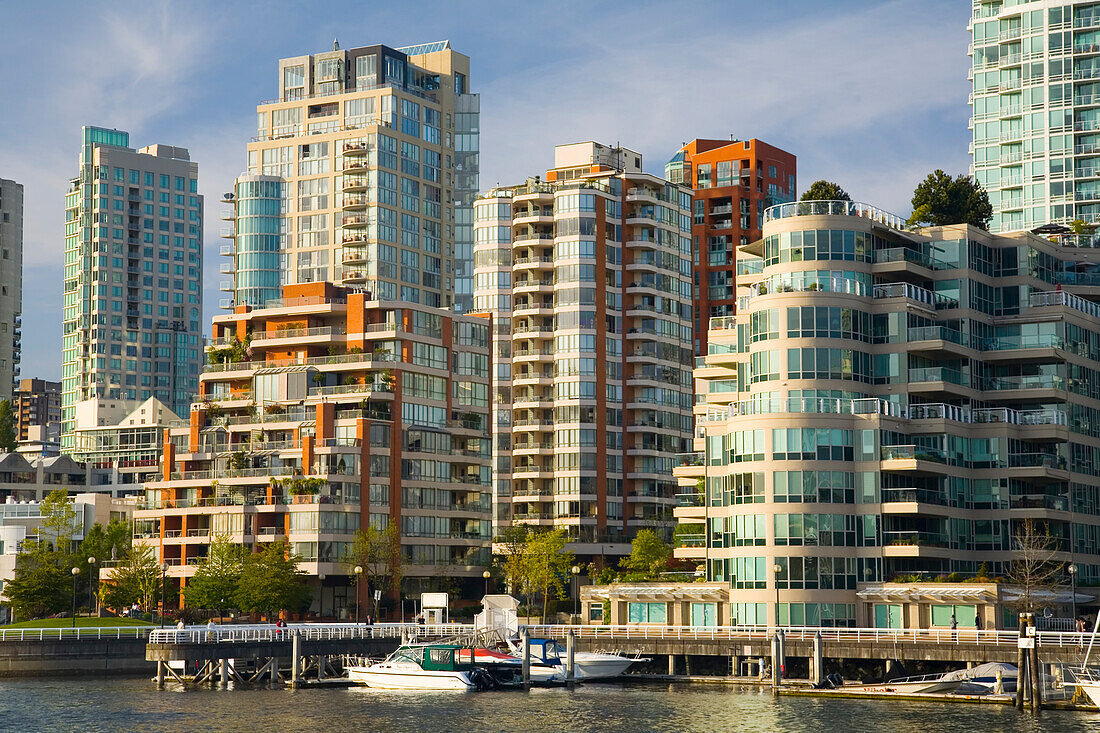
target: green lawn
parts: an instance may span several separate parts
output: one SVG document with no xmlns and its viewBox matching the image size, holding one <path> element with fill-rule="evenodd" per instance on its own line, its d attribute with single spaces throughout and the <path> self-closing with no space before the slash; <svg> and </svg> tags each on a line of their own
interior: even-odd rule
<svg viewBox="0 0 1100 733">
<path fill-rule="evenodd" d="M 76 626 L 80 628 L 108 628 L 138 626 L 151 626 L 155 625 L 148 622 L 134 619 L 122 618 L 77 617 Z M 0 629 L 25 628 L 72 628 L 74 621 L 70 618 L 56 618 L 25 621 L 0 627 Z"/>
</svg>

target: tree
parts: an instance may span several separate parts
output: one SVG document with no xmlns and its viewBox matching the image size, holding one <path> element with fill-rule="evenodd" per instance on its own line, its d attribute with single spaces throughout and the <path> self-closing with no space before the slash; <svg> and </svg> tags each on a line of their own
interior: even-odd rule
<svg viewBox="0 0 1100 733">
<path fill-rule="evenodd" d="M 130 549 L 132 542 L 132 528 L 129 522 L 117 519 L 112 519 L 105 529 L 100 523 L 95 523 L 85 536 L 79 547 L 78 563 L 86 564 L 89 557 L 95 557 L 98 562 L 113 561 L 125 556 Z"/>
<path fill-rule="evenodd" d="M 184 599 L 188 606 L 205 609 L 223 609 L 232 604 L 237 592 L 240 578 L 249 554 L 243 546 L 232 542 L 224 534 L 213 537 L 206 557 L 199 562 L 194 575 L 183 590 Z"/>
<path fill-rule="evenodd" d="M 988 227 L 993 212 L 988 196 L 984 189 L 969 175 L 961 174 L 953 178 L 938 168 L 917 185 L 912 198 L 913 213 L 908 222 L 910 226 L 968 224 L 984 229 Z"/>
<path fill-rule="evenodd" d="M 358 566 L 363 568 L 360 582 L 366 582 L 368 595 L 373 589 L 386 590 L 399 594 L 402 574 L 402 562 L 401 535 L 398 526 L 391 520 L 383 531 L 370 526 L 355 532 L 345 563 L 351 568 Z"/>
<path fill-rule="evenodd" d="M 1063 564 L 1054 560 L 1058 547 L 1058 540 L 1049 533 L 1049 528 L 1046 524 L 1040 525 L 1030 518 L 1022 521 L 1018 526 L 1013 537 L 1013 558 L 1010 563 L 1007 575 L 1008 581 L 1019 588 L 1019 598 L 1010 604 L 1023 612 L 1033 612 L 1042 607 L 1036 597 L 1036 593 L 1055 584 L 1063 573 Z"/>
<path fill-rule="evenodd" d="M 17 446 L 18 437 L 16 433 L 14 416 L 11 401 L 6 398 L 0 401 L 0 452 L 14 452 Z"/>
<path fill-rule="evenodd" d="M 646 579 L 653 579 L 665 568 L 672 557 L 672 547 L 665 542 L 651 529 L 642 529 L 637 534 L 632 542 L 632 550 L 630 556 L 623 558 L 619 563 L 622 568 L 643 574 Z"/>
<path fill-rule="evenodd" d="M 160 566 L 150 547 L 143 545 L 137 545 L 132 547 L 122 560 L 113 568 L 110 577 L 104 579 L 100 586 L 100 597 L 102 605 L 117 609 L 126 608 L 137 602 L 139 607 L 148 612 L 156 605 L 161 589 L 162 574 Z"/>
<path fill-rule="evenodd" d="M 3 591 L 15 615 L 22 620 L 45 617 L 66 610 L 70 603 L 70 574 L 46 557 L 38 555 L 26 555 L 20 554 L 16 567 L 14 577 L 5 584 Z"/>
<path fill-rule="evenodd" d="M 834 200 L 851 201 L 849 194 L 836 183 L 822 179 L 814 182 L 801 196 L 801 201 L 830 201 Z"/>
<path fill-rule="evenodd" d="M 509 525 L 501 528 L 500 532 L 494 541 L 494 547 L 498 549 L 498 553 L 502 560 L 500 564 L 506 585 L 511 592 L 521 593 L 527 588 L 525 563 L 528 543 L 530 536 L 530 531 L 528 527 L 521 525 Z"/>
<path fill-rule="evenodd" d="M 526 573 L 528 582 L 532 590 L 539 592 L 542 596 L 542 620 L 545 624 L 548 600 L 551 592 L 561 599 L 567 598 L 566 589 L 571 567 L 574 562 L 574 554 L 565 550 L 569 538 L 564 528 L 559 528 L 551 531 L 534 534 L 527 543 L 526 558 Z"/>
<path fill-rule="evenodd" d="M 244 564 L 235 596 L 236 606 L 246 612 L 261 612 L 271 615 L 280 610 L 299 612 L 307 608 L 311 600 L 311 593 L 305 582 L 305 573 L 298 568 L 300 557 L 290 553 L 286 542 L 275 542 L 266 546 L 261 552 L 251 555 Z"/>
<path fill-rule="evenodd" d="M 76 511 L 69 499 L 67 491 L 59 489 L 50 492 L 41 504 L 40 510 L 42 518 L 40 532 L 41 542 L 52 547 L 56 551 L 67 555 L 73 551 L 73 536 L 75 532 L 78 516 Z"/>
</svg>

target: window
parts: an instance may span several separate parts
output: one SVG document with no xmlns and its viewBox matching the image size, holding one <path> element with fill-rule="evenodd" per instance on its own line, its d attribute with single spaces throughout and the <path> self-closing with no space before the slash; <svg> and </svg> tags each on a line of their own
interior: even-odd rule
<svg viewBox="0 0 1100 733">
<path fill-rule="evenodd" d="M 644 603 L 632 602 L 628 604 L 628 623 L 642 623 L 667 624 L 667 605 L 664 603 Z"/>
</svg>

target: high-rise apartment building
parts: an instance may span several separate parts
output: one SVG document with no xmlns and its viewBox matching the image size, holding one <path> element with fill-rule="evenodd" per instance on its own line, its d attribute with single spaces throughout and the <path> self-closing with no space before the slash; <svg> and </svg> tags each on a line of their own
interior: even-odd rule
<svg viewBox="0 0 1100 733">
<path fill-rule="evenodd" d="M 20 379 L 12 401 L 17 440 L 24 441 L 31 439 L 31 427 L 38 426 L 44 429 L 34 439 L 57 443 L 60 435 L 61 399 L 61 383 L 36 378 Z"/>
<path fill-rule="evenodd" d="M 86 126 L 82 131 L 79 175 L 73 179 L 66 197 L 66 222 L 62 362 L 62 451 L 72 451 L 76 403 L 94 397 L 136 400 L 156 398 L 178 413 L 186 414 L 198 384 L 198 374 L 203 361 L 201 331 L 202 309 L 202 231 L 203 201 L 198 192 L 198 168 L 184 148 L 162 145 L 131 149 L 127 132 Z"/>
<path fill-rule="evenodd" d="M 674 455 L 691 435 L 690 190 L 643 172 L 640 153 L 587 142 L 555 147 L 555 165 L 542 181 L 537 177 L 519 185 L 492 189 L 475 202 L 475 309 L 494 315 L 494 474 L 497 523 L 566 528 L 575 539 L 578 555 L 599 556 L 630 552 L 625 542 L 640 528 L 650 527 L 669 534 L 676 488 L 671 472 Z"/>
<path fill-rule="evenodd" d="M 146 503 L 135 515 L 135 540 L 155 547 L 171 578 L 190 578 L 214 535 L 223 535 L 251 548 L 278 540 L 288 541 L 314 586 L 314 610 L 326 616 L 352 607 L 356 581 L 347 555 L 356 529 L 394 524 L 401 529 L 403 588 L 410 596 L 452 581 L 480 589 L 490 550 L 489 319 L 410 303 L 377 301 L 328 283 L 286 285 L 283 299 L 253 310 L 246 305 L 213 319 L 212 359 L 201 377 L 201 392 L 190 413 L 190 425 L 167 430 L 160 479 L 146 484 Z M 248 341 L 252 361 L 244 361 L 235 343 Z M 359 601 L 366 604 L 369 595 L 364 583 Z"/>
<path fill-rule="evenodd" d="M 793 200 L 796 189 L 796 159 L 794 155 L 758 140 L 720 140 L 696 139 L 682 147 L 666 165 L 667 180 L 695 189 L 692 217 L 692 310 L 695 355 L 707 354 L 708 318 L 734 314 L 738 248 L 760 239 L 765 207 Z"/>
<path fill-rule="evenodd" d="M 258 136 L 248 146 L 248 174 L 281 177 L 285 187 L 283 268 L 287 284 L 329 281 L 362 290 L 384 300 L 401 300 L 436 307 L 467 309 L 471 290 L 469 264 L 472 240 L 471 203 L 477 192 L 478 97 L 469 91 L 469 60 L 444 41 L 397 49 L 379 45 L 343 50 L 336 45 L 332 51 L 279 61 L 279 99 L 258 105 Z"/>
<path fill-rule="evenodd" d="M 222 263 L 221 273 L 231 276 L 221 282 L 221 291 L 230 293 L 232 297 L 221 300 L 220 307 L 232 310 L 238 305 L 262 307 L 266 302 L 280 297 L 283 278 L 283 251 L 286 221 L 283 214 L 287 207 L 287 187 L 283 179 L 275 176 L 243 175 L 236 179 L 233 192 L 225 194 L 221 202 L 228 207 L 221 218 L 233 224 L 222 231 L 222 236 L 231 242 L 220 247 L 221 254 L 231 258 L 228 263 Z"/>
<path fill-rule="evenodd" d="M 20 373 L 23 258 L 23 185 L 11 180 L 0 179 L 0 398 L 11 397 Z"/>
<path fill-rule="evenodd" d="M 995 212 L 989 229 L 994 232 L 1030 230 L 1048 223 L 1067 224 L 1077 219 L 1093 225 L 1100 223 L 1100 3 L 1069 0 L 1025 0 L 1018 2 L 974 0 L 970 24 L 973 90 L 971 96 L 973 140 L 971 147 L 973 175 L 988 193 Z"/>
<path fill-rule="evenodd" d="M 860 585 L 900 577 L 1008 573 L 1025 519 L 1056 542 L 1055 562 L 1076 565 L 1081 583 L 1100 578 L 1100 306 L 1094 300 L 1098 281 L 1091 250 L 1028 234 L 994 235 L 963 225 L 909 231 L 902 220 L 866 204 L 838 202 L 783 204 L 766 210 L 763 239 L 742 248 L 741 256 L 760 258 L 761 271 L 740 280 L 737 315 L 712 319 L 709 352 L 696 370 L 696 453 L 683 456 L 675 473 L 682 482 L 678 520 L 699 530 L 685 538 L 675 555 L 705 563 L 707 580 L 729 582 L 733 624 L 854 625 Z M 900 613 L 876 607 L 873 617 L 901 621 Z"/>
</svg>

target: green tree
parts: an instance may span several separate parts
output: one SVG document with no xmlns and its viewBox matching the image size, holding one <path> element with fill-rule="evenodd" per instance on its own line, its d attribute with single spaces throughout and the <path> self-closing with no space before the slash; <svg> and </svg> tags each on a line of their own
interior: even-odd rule
<svg viewBox="0 0 1100 733">
<path fill-rule="evenodd" d="M 43 544 L 51 546 L 55 551 L 67 555 L 73 552 L 73 537 L 75 533 L 78 515 L 71 501 L 66 490 L 59 489 L 50 492 L 41 504 L 40 510 L 42 518 L 40 532 L 40 540 Z"/>
<path fill-rule="evenodd" d="M 0 452 L 14 452 L 17 446 L 18 437 L 16 433 L 14 416 L 11 401 L 6 398 L 0 401 Z"/>
<path fill-rule="evenodd" d="M 235 598 L 237 607 L 246 612 L 262 612 L 270 615 L 284 609 L 293 612 L 299 612 L 307 608 L 311 600 L 311 593 L 305 582 L 305 573 L 298 568 L 300 557 L 289 552 L 286 542 L 276 542 L 268 545 L 259 553 L 251 555 L 246 562 L 240 577 Z"/>
<path fill-rule="evenodd" d="M 663 570 L 667 567 L 669 561 L 672 557 L 672 547 L 665 542 L 652 529 L 642 529 L 637 534 L 632 542 L 632 549 L 631 554 L 620 561 L 620 567 L 643 575 L 645 579 L 653 579 Z"/>
<path fill-rule="evenodd" d="M 151 611 L 157 603 L 161 589 L 161 568 L 150 547 L 143 545 L 134 545 L 119 563 L 111 569 L 110 577 L 104 579 L 100 586 L 100 597 L 102 605 L 116 609 L 128 608 L 135 603 L 146 612 Z"/>
<path fill-rule="evenodd" d="M 70 604 L 71 576 L 46 555 L 22 555 L 18 558 L 14 577 L 4 585 L 3 592 L 16 617 L 22 620 L 27 620 L 52 615 L 67 609 Z"/>
<path fill-rule="evenodd" d="M 571 567 L 574 563 L 574 554 L 565 550 L 569 538 L 564 528 L 559 528 L 551 531 L 534 534 L 527 543 L 526 558 L 526 576 L 531 589 L 542 595 L 542 620 L 545 624 L 548 600 L 552 592 L 561 600 L 567 597 L 567 587 Z"/>
<path fill-rule="evenodd" d="M 910 226 L 968 224 L 984 229 L 988 227 L 993 211 L 986 191 L 969 175 L 961 174 L 953 178 L 938 168 L 917 185 L 912 198 L 913 213 L 909 220 Z"/>
<path fill-rule="evenodd" d="M 851 201 L 849 194 L 836 183 L 822 179 L 814 182 L 810 186 L 801 197 L 800 201 L 832 201 L 834 200 Z"/>
<path fill-rule="evenodd" d="M 509 525 L 501 528 L 493 543 L 498 552 L 500 566 L 507 587 L 514 593 L 523 593 L 528 587 L 526 575 L 527 567 L 526 562 L 527 548 L 531 533 L 528 527 L 521 525 Z"/>
<path fill-rule="evenodd" d="M 358 566 L 364 568 L 359 583 L 366 583 L 368 597 L 373 590 L 389 591 L 399 595 L 402 572 L 402 555 L 400 530 L 392 520 L 382 531 L 370 526 L 356 531 L 347 555 L 344 561 L 350 569 Z"/>
<path fill-rule="evenodd" d="M 78 562 L 86 564 L 89 557 L 95 557 L 97 562 L 114 561 L 125 556 L 130 549 L 132 541 L 132 527 L 129 522 L 117 519 L 112 519 L 105 529 L 100 523 L 95 523 L 85 536 L 79 547 L 78 556 Z"/>
<path fill-rule="evenodd" d="M 248 552 L 243 546 L 232 542 L 223 535 L 213 537 L 206 557 L 199 562 L 194 575 L 183 590 L 184 599 L 188 606 L 203 609 L 223 609 L 232 604 L 237 592 L 240 578 L 248 558 Z"/>
</svg>

